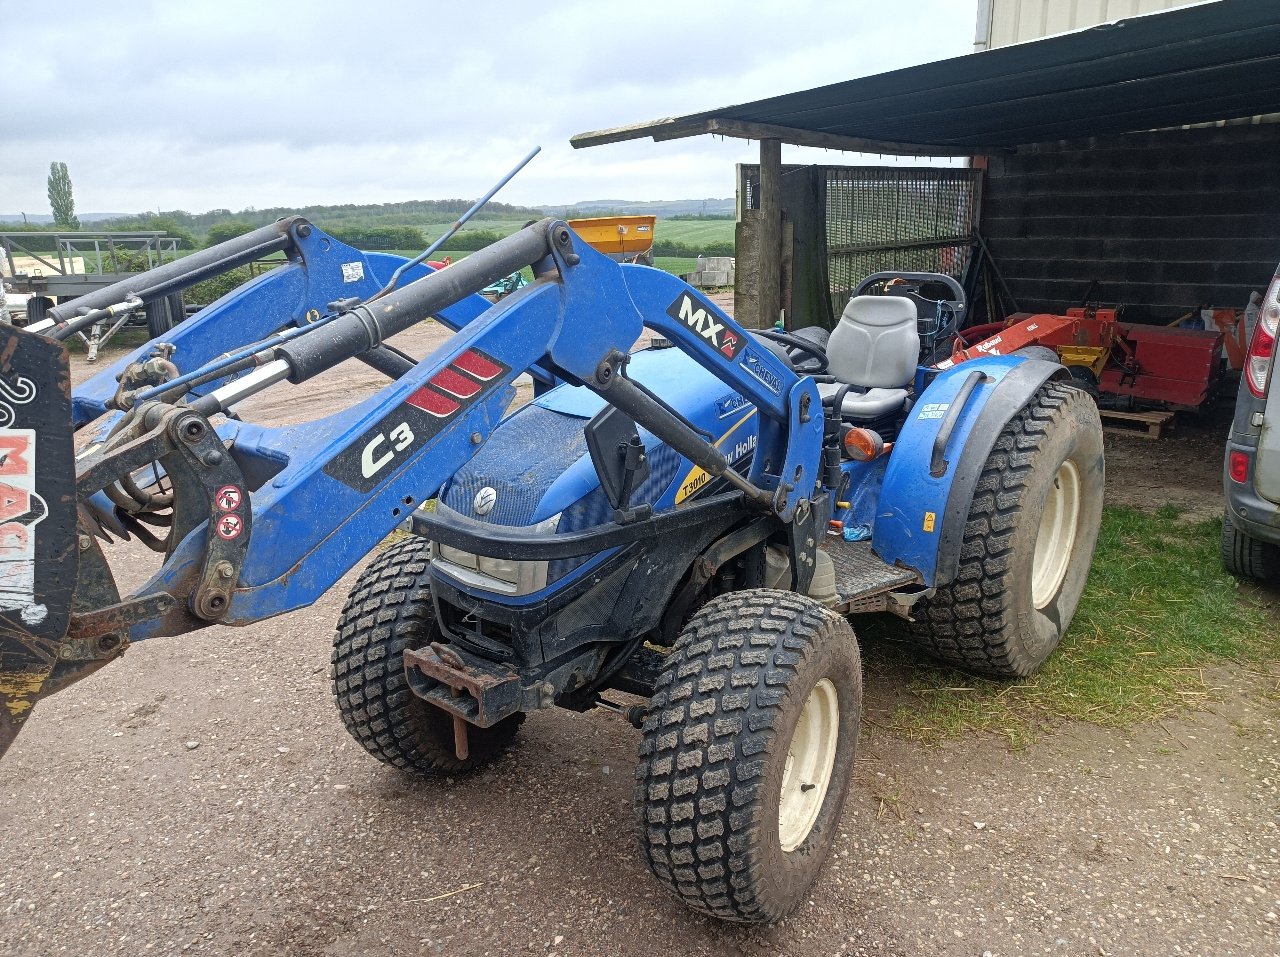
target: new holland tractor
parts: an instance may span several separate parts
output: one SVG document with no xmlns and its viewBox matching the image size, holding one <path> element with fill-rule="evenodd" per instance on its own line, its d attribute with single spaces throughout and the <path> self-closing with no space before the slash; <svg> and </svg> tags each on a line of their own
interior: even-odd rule
<svg viewBox="0 0 1280 957">
<path fill-rule="evenodd" d="M 427 779 L 479 767 L 509 744 L 530 711 L 613 708 L 639 728 L 635 807 L 644 857 L 656 878 L 695 909 L 729 920 L 772 921 L 792 910 L 818 875 L 836 833 L 857 750 L 862 677 L 851 616 L 887 612 L 903 617 L 922 650 L 981 675 L 1012 678 L 1034 672 L 1070 625 L 1089 567 L 1101 512 L 1103 449 L 1097 410 L 1054 363 L 1016 356 L 978 358 L 945 372 L 921 365 L 920 315 L 940 306 L 919 294 L 940 277 L 915 277 L 851 299 L 831 337 L 748 331 L 678 278 L 645 266 L 615 263 L 580 240 L 565 223 L 545 219 L 439 272 L 389 255 L 360 253 L 294 216 L 54 309 L 44 324 L 0 330 L 0 558 L 0 745 L 9 746 L 40 700 L 124 654 L 132 643 L 220 624 L 244 626 L 309 605 L 369 555 L 336 626 L 331 672 L 338 713 L 355 740 L 378 760 Z M 276 250 L 289 260 L 71 390 L 65 340 L 79 328 Z M 301 425 L 263 428 L 237 415 L 240 401 L 269 388 L 289 388 L 354 357 L 387 374 L 386 387 L 346 409 Z M 133 538 L 157 552 L 157 569 L 141 587 L 121 593 L 110 568 L 113 550 Z M 409 356 L 384 340 L 432 316 L 456 334 L 427 357 Z M 475 293 L 526 266 L 536 278 L 495 305 Z M 513 379 L 528 371 L 536 397 L 513 410 Z M 413 534 L 381 547 L 407 521 Z"/>
</svg>

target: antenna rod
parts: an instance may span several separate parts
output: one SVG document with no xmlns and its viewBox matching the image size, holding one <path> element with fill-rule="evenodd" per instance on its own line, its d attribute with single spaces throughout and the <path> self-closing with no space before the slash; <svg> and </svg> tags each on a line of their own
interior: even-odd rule
<svg viewBox="0 0 1280 957">
<path fill-rule="evenodd" d="M 366 301 L 371 302 L 380 298 L 396 288 L 402 274 L 410 268 L 423 262 L 433 253 L 440 248 L 504 186 L 540 152 L 541 146 L 535 146 L 528 154 L 482 197 L 465 212 L 434 242 L 418 256 L 402 265 L 394 272 L 386 286 Z"/>
</svg>

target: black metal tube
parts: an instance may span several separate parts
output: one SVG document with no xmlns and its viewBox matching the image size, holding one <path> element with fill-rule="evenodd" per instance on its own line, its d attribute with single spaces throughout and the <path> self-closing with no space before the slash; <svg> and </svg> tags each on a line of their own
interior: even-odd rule
<svg viewBox="0 0 1280 957">
<path fill-rule="evenodd" d="M 290 217 L 169 263 L 164 264 L 89 293 L 49 310 L 48 317 L 60 324 L 74 319 L 84 310 L 94 310 L 122 302 L 134 295 L 147 302 L 193 283 L 244 264 L 269 253 L 284 249 L 291 244 L 290 229 L 306 221 L 301 217 Z"/>
<path fill-rule="evenodd" d="M 400 378 L 415 367 L 417 363 L 385 344 L 360 354 L 355 358 L 391 379 L 396 380 Z"/>
<path fill-rule="evenodd" d="M 290 364 L 290 382 L 299 383 L 347 359 L 361 354 L 450 305 L 504 277 L 543 258 L 558 239 L 550 235 L 553 219 L 547 218 L 472 254 L 446 269 L 435 272 L 342 315 L 320 328 L 276 348 L 275 354 Z M 564 244 L 569 244 L 566 228 Z"/>
<path fill-rule="evenodd" d="M 46 329 L 45 333 L 51 338 L 60 341 L 64 341 L 83 329 L 95 324 L 109 319 L 122 312 L 128 312 L 132 307 L 126 302 L 112 304 L 105 308 L 95 309 L 68 322 L 55 324 L 51 329 Z"/>
<path fill-rule="evenodd" d="M 629 379 L 615 375 L 607 385 L 587 383 L 612 405 L 622 410 L 636 422 L 671 446 L 675 450 L 714 477 L 722 476 L 728 467 L 728 461 L 718 449 L 691 429 L 675 415 L 651 399 Z"/>
</svg>

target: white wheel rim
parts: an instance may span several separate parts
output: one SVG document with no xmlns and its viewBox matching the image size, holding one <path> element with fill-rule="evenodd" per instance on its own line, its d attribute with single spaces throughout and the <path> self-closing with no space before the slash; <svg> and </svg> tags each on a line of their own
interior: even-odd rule
<svg viewBox="0 0 1280 957">
<path fill-rule="evenodd" d="M 815 686 L 807 698 L 789 745 L 783 773 L 779 806 L 779 835 L 782 851 L 789 852 L 800 846 L 808 836 L 821 810 L 830 784 L 837 748 L 840 718 L 839 700 L 835 685 L 824 677 Z"/>
<path fill-rule="evenodd" d="M 1036 538 L 1032 568 L 1032 601 L 1035 609 L 1043 609 L 1055 599 L 1067 572 L 1077 530 L 1080 506 L 1081 488 L 1079 471 L 1073 461 L 1067 460 L 1060 465 L 1048 494 Z"/>
</svg>

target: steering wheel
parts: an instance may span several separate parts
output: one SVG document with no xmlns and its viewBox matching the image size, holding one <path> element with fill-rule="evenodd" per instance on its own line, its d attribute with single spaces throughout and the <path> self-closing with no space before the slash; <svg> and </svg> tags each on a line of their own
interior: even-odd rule
<svg viewBox="0 0 1280 957">
<path fill-rule="evenodd" d="M 776 342 L 788 348 L 803 353 L 803 363 L 792 362 L 794 371 L 807 375 L 820 375 L 827 372 L 829 361 L 828 357 L 819 345 L 798 336 L 772 329 L 751 330 L 756 336 Z"/>
</svg>

